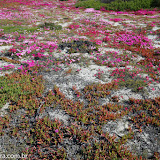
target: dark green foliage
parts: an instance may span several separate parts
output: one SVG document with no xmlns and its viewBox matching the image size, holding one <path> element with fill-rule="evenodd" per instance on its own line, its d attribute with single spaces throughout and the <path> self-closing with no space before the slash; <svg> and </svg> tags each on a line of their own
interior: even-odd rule
<svg viewBox="0 0 160 160">
<path fill-rule="evenodd" d="M 160 0 L 152 0 L 152 2 L 151 7 L 160 7 Z"/>
<path fill-rule="evenodd" d="M 109 4 L 108 5 L 107 7 L 106 5 L 106 9 L 111 10 L 113 10 L 111 9 L 120 11 L 127 10 L 131 10 L 135 11 L 139 10 L 143 8 L 144 9 L 149 9 L 151 6 L 151 1 L 153 0 L 136 0 L 126 1 L 120 0 L 116 0 L 116 1 Z"/>
<path fill-rule="evenodd" d="M 100 0 L 100 2 L 105 3 L 110 3 L 115 1 L 117 0 Z M 128 1 L 132 1 L 130 0 L 121 0 L 125 2 Z"/>
<path fill-rule="evenodd" d="M 55 29 L 56 30 L 61 30 L 62 28 L 62 26 L 60 25 L 56 25 L 53 23 L 48 23 L 46 22 L 42 25 L 39 26 L 42 28 L 50 28 L 51 30 Z"/>
<path fill-rule="evenodd" d="M 85 41 L 82 40 L 76 41 L 75 40 L 71 43 L 72 42 L 68 43 L 63 43 L 59 44 L 59 48 L 63 50 L 64 50 L 66 46 L 67 47 L 70 49 L 67 49 L 67 52 L 70 53 L 80 53 L 78 52 L 83 53 L 90 53 L 94 51 L 92 50 L 96 50 L 95 44 L 93 42 Z M 91 47 L 95 47 L 95 49 L 91 49 Z"/>
<path fill-rule="evenodd" d="M 159 7 L 160 5 L 160 0 L 114 0 L 116 1 L 108 0 L 100 0 L 102 1 L 98 0 L 97 1 L 95 0 L 89 0 L 85 1 L 80 1 L 75 5 L 76 7 L 93 8 L 97 10 L 101 8 L 102 7 L 103 7 L 107 10 L 114 10 L 118 11 L 131 10 L 136 11 L 142 9 L 148 9 L 152 7 Z M 102 2 L 104 3 L 101 3 Z M 111 3 L 108 3 L 109 2 Z"/>
</svg>

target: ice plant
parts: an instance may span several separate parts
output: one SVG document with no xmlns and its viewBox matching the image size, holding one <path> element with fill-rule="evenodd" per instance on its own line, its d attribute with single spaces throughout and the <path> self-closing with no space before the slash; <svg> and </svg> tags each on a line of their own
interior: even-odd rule
<svg viewBox="0 0 160 160">
<path fill-rule="evenodd" d="M 120 18 L 116 18 L 114 19 L 110 19 L 110 21 L 118 22 L 123 20 Z"/>
<path fill-rule="evenodd" d="M 152 127 L 155 131 L 159 126 L 159 108 L 158 85 L 154 84 L 160 82 L 159 75 L 160 68 L 158 50 L 154 45 L 154 41 L 149 40 L 147 35 L 159 35 L 159 30 L 154 31 L 159 25 L 159 11 L 139 10 L 141 11 L 107 11 L 102 7 L 100 12 L 92 8 L 75 8 L 75 1 L 71 0 L 66 1 L 18 0 L 6 0 L 5 3 L 0 2 L 0 41 L 0 51 L 2 49 L 0 56 L 1 67 L 0 86 L 0 106 L 8 105 L 7 114 L 0 117 L 1 125 L 0 130 L 0 134 L 9 137 L 16 138 L 17 142 L 25 146 L 14 147 L 17 153 L 22 152 L 27 154 L 29 159 L 73 159 L 77 157 L 81 159 L 147 159 L 144 157 L 134 155 L 125 145 L 129 139 L 135 140 L 145 132 L 150 134 L 151 141 L 153 153 L 153 159 L 158 159 L 156 133 L 154 138 L 150 132 L 145 130 L 146 126 Z M 128 123 L 130 127 L 125 129 L 124 135 L 119 135 L 117 127 L 117 122 L 129 115 Z M 63 25 L 62 30 L 55 30 L 53 22 Z M 156 94 L 156 98 L 147 99 L 148 95 L 144 90 L 151 91 L 150 97 Z M 64 112 L 63 119 L 60 113 L 53 114 L 57 109 Z M 141 143 L 142 136 L 138 143 L 140 150 L 144 149 Z M 137 96 L 137 99 L 130 99 L 131 95 Z M 112 134 L 115 128 L 116 134 L 112 136 Z M 73 149 L 73 145 L 80 146 Z M 138 132 L 143 133 L 137 137 Z M 97 79 L 94 76 L 95 70 Z M 107 124 L 112 124 L 108 128 Z M 78 84 L 79 89 L 75 88 Z M 58 120 L 57 115 L 62 121 Z M 141 26 L 141 23 L 147 26 Z M 122 28 L 116 24 L 122 25 Z M 6 47 L 8 44 L 10 48 Z"/>
</svg>

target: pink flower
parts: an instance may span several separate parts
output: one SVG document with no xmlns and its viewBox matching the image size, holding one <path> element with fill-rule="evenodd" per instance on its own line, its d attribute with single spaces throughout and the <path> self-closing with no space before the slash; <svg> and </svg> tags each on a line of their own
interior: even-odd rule
<svg viewBox="0 0 160 160">
<path fill-rule="evenodd" d="M 55 132 L 58 133 L 58 129 L 56 129 Z"/>
<path fill-rule="evenodd" d="M 149 80 L 149 78 L 150 77 L 146 76 L 146 79 Z"/>
<path fill-rule="evenodd" d="M 94 8 L 88 8 L 84 11 L 90 13 L 92 12 L 95 12 Z"/>
<path fill-rule="evenodd" d="M 113 19 L 110 19 L 110 21 L 118 22 L 122 20 L 123 19 L 117 18 Z"/>
<path fill-rule="evenodd" d="M 143 88 L 144 87 L 139 87 L 138 90 L 142 90 Z"/>
<path fill-rule="evenodd" d="M 21 66 L 17 68 L 23 70 L 23 66 L 21 64 Z"/>
</svg>

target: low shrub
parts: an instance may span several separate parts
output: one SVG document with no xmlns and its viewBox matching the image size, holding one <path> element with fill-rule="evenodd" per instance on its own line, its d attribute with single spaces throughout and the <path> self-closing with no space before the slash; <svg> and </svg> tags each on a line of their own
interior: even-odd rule
<svg viewBox="0 0 160 160">
<path fill-rule="evenodd" d="M 42 85 L 38 84 L 44 81 L 42 79 L 39 75 L 39 77 L 34 77 L 29 74 L 25 74 L 25 75 L 21 73 L 17 72 L 11 74 L 6 74 L 5 76 L 1 76 L 0 79 L 0 108 L 2 108 L 8 101 L 15 102 L 19 102 L 17 101 L 21 98 L 26 97 L 26 98 L 31 96 L 34 94 L 41 94 L 43 90 L 43 83 Z M 25 86 L 24 84 L 25 82 Z"/>
<path fill-rule="evenodd" d="M 61 30 L 62 28 L 62 26 L 60 25 L 56 25 L 53 23 L 48 23 L 46 22 L 38 27 L 43 28 L 49 28 L 51 30 Z"/>
<path fill-rule="evenodd" d="M 59 43 L 59 48 L 63 50 L 66 48 L 64 47 L 68 47 L 67 51 L 69 54 L 74 53 L 80 53 L 78 52 L 83 53 L 90 53 L 94 51 L 95 50 L 97 50 L 97 45 L 96 47 L 95 43 L 87 41 L 82 41 L 84 40 L 75 41 L 75 40 L 72 42 L 66 43 L 64 42 L 60 44 Z"/>
<path fill-rule="evenodd" d="M 139 79 L 135 80 L 133 79 L 129 79 L 125 81 L 120 81 L 119 84 L 121 87 L 126 87 L 132 90 L 132 92 L 144 92 L 142 91 L 146 92 L 146 89 L 144 87 L 148 86 L 146 85 L 148 84 L 143 81 L 145 80 L 137 80 Z"/>
<path fill-rule="evenodd" d="M 106 9 L 107 10 L 114 10 L 118 11 L 131 10 L 136 11 L 142 9 L 148 9 L 154 7 L 160 7 L 160 0 L 128 0 L 130 1 L 122 0 L 118 0 L 112 1 L 109 3 L 100 3 L 105 1 L 95 0 L 87 0 L 85 1 L 78 1 L 75 5 L 76 7 L 93 8 L 97 10 L 101 9 L 102 7 Z"/>
<path fill-rule="evenodd" d="M 94 8 L 96 10 L 100 10 L 101 8 L 102 6 L 103 8 L 103 3 L 102 3 L 99 1 L 92 0 L 89 0 L 85 1 L 80 1 L 75 4 L 75 7 L 79 8 L 78 7 L 90 8 Z"/>
</svg>

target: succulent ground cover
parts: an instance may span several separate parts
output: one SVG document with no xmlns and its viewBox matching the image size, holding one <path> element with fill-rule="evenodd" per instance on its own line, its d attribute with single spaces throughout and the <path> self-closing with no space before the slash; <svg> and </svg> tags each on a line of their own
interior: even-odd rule
<svg viewBox="0 0 160 160">
<path fill-rule="evenodd" d="M 20 159 L 73 159 L 77 160 L 82 159 L 106 159 L 110 160 L 127 159 L 160 159 L 160 47 L 160 12 L 158 9 L 150 10 L 126 11 L 112 11 L 78 8 L 75 7 L 76 1 L 44 1 L 40 0 L 30 1 L 6 0 L 4 4 L 2 0 L 0 3 L 0 114 L 0 145 L 1 143 L 0 154 L 3 156 L 9 154 L 26 154 L 27 158 Z"/>
</svg>

